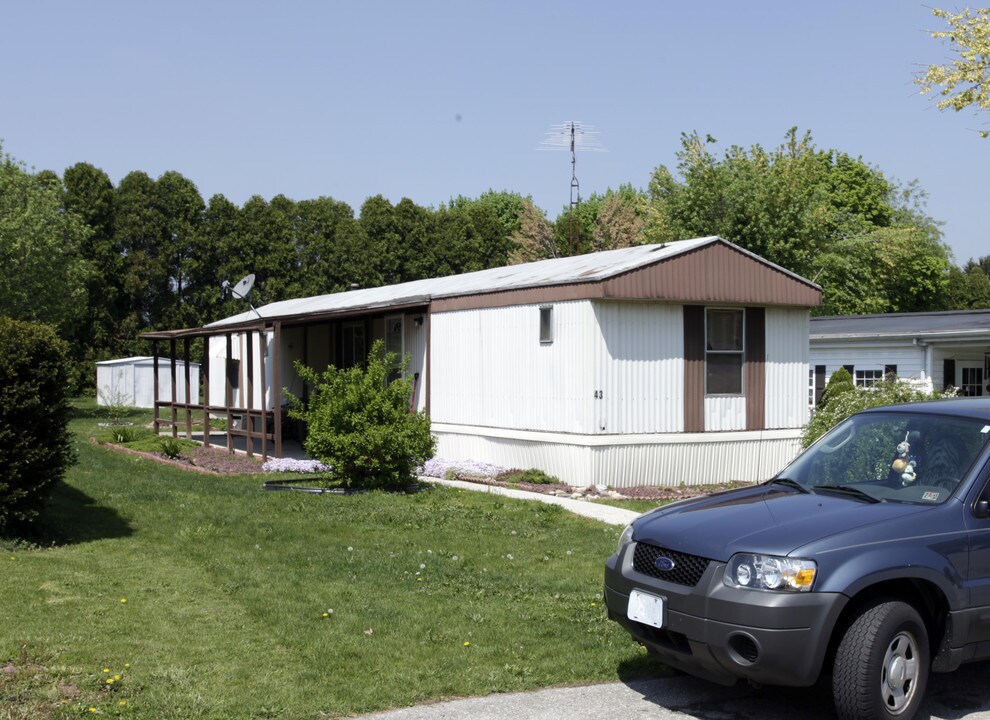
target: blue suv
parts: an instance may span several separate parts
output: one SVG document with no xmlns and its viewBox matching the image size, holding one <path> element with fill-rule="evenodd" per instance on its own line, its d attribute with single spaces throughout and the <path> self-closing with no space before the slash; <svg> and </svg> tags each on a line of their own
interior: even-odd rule
<svg viewBox="0 0 990 720">
<path fill-rule="evenodd" d="M 616 553 L 605 562 L 605 596 L 609 617 L 625 627 L 633 638 L 668 665 L 724 685 L 743 679 L 755 684 L 809 686 L 828 673 L 839 717 L 910 720 L 921 705 L 930 671 L 952 671 L 962 663 L 990 657 L 990 402 L 969 398 L 874 408 L 849 417 L 812 445 L 777 476 L 761 484 L 670 504 L 639 518 L 623 531 Z"/>
</svg>

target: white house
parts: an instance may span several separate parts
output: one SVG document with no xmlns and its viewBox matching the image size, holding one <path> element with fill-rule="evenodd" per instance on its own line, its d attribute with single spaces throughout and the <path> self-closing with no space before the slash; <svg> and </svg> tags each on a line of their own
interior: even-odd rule
<svg viewBox="0 0 990 720">
<path fill-rule="evenodd" d="M 154 392 L 154 357 L 141 356 L 97 362 L 97 405 L 117 404 L 141 408 L 153 408 L 155 399 Z M 187 366 L 189 370 L 188 381 L 192 398 L 198 398 L 199 376 L 199 364 L 190 362 L 177 361 L 177 371 L 175 376 L 176 402 L 184 402 L 187 384 Z M 159 375 L 159 400 L 173 400 L 172 391 L 172 376 L 169 371 Z"/>
<path fill-rule="evenodd" d="M 645 484 L 659 485 L 767 478 L 795 455 L 808 413 L 807 395 L 809 307 L 821 304 L 819 286 L 715 236 L 536 262 L 453 276 L 273 303 L 202 328 L 147 334 L 155 342 L 184 340 L 201 335 L 209 339 L 204 373 L 208 412 L 251 419 L 229 432 L 242 432 L 281 453 L 283 395 L 272 388 L 286 388 L 301 398 L 307 393 L 292 366 L 296 359 L 320 371 L 329 364 L 348 366 L 362 360 L 374 339 L 383 339 L 388 349 L 409 355 L 416 388 L 410 405 L 430 415 L 440 457 L 486 461 L 512 467 L 537 467 L 577 485 L 604 483 L 617 487 Z"/>
<path fill-rule="evenodd" d="M 858 386 L 868 386 L 890 373 L 913 382 L 923 389 L 955 387 L 965 396 L 981 396 L 988 393 L 987 383 L 990 378 L 990 309 L 959 311 L 823 317 L 812 318 L 810 325 L 810 355 L 812 386 L 816 402 L 830 375 L 841 367 L 846 367 Z"/>
</svg>

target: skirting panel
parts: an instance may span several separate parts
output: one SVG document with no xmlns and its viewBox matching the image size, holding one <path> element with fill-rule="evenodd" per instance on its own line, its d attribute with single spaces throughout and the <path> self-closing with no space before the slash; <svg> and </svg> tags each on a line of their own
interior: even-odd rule
<svg viewBox="0 0 990 720">
<path fill-rule="evenodd" d="M 474 460 L 519 469 L 538 468 L 573 486 L 584 487 L 595 484 L 604 484 L 614 488 L 645 486 L 675 487 L 680 485 L 715 484 L 733 481 L 753 482 L 769 479 L 795 457 L 800 449 L 799 431 L 787 433 L 776 432 L 769 438 L 759 433 L 706 434 L 703 440 L 672 442 L 672 435 L 657 436 L 656 443 L 646 442 L 603 444 L 601 436 L 594 438 L 595 444 L 584 444 L 572 435 L 564 441 L 549 433 L 544 441 L 534 437 L 537 433 L 526 433 L 526 438 L 485 435 L 474 432 L 451 431 L 448 426 L 444 429 L 434 428 L 433 433 L 437 440 L 437 457 L 452 460 Z"/>
</svg>

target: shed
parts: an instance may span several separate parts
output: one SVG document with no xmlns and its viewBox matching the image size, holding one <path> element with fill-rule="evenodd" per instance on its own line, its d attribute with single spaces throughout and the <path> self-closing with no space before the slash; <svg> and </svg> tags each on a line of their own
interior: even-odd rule
<svg viewBox="0 0 990 720">
<path fill-rule="evenodd" d="M 817 317 L 810 321 L 810 352 L 812 392 L 816 401 L 832 373 L 842 367 L 847 369 L 858 386 L 867 387 L 890 373 L 927 391 L 956 387 L 963 396 L 983 396 L 990 393 L 990 309 L 956 311 Z"/>
<path fill-rule="evenodd" d="M 97 405 L 119 404 L 132 407 L 147 408 L 154 408 L 155 358 L 150 356 L 140 356 L 97 362 Z M 159 374 L 159 400 L 167 402 L 186 402 L 186 361 L 178 361 L 175 383 L 178 390 L 177 397 L 172 397 L 172 373 L 167 371 Z M 195 403 L 199 401 L 199 375 L 200 367 L 198 363 L 190 362 L 188 377 L 191 391 L 190 400 Z M 168 359 L 158 358 L 162 367 L 169 367 Z"/>
<path fill-rule="evenodd" d="M 512 467 L 537 467 L 577 485 L 656 485 L 767 478 L 799 450 L 801 428 L 807 422 L 808 309 L 821 303 L 819 286 L 720 238 L 708 237 L 657 245 L 646 245 L 387 286 L 276 302 L 198 329 L 147 334 L 155 343 L 207 336 L 204 380 L 210 412 L 235 412 L 252 419 L 247 432 L 280 452 L 282 388 L 305 394 L 292 366 L 296 359 L 315 369 L 360 363 L 375 339 L 383 339 L 388 349 L 409 355 L 416 388 L 411 406 L 429 413 L 440 458 L 479 460 Z"/>
</svg>

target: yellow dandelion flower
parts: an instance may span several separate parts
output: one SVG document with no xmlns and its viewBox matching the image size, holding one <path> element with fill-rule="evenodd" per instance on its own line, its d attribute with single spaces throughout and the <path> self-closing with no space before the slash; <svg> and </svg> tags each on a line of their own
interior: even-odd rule
<svg viewBox="0 0 990 720">
<path fill-rule="evenodd" d="M 323 614 L 322 612 L 322 617 L 326 618 L 329 617 L 329 613 L 325 612 Z"/>
<path fill-rule="evenodd" d="M 103 671 L 104 674 L 108 674 L 110 671 L 110 669 L 108 668 L 104 668 Z"/>
<path fill-rule="evenodd" d="M 466 641 L 463 643 L 464 647 L 468 647 L 470 646 L 470 642 L 468 641 Z"/>
<path fill-rule="evenodd" d="M 130 666 L 130 664 L 129 663 L 125 663 L 124 666 L 125 668 L 129 668 Z"/>
<path fill-rule="evenodd" d="M 127 600 L 126 598 L 121 598 L 120 602 L 123 604 L 126 604 Z"/>
<path fill-rule="evenodd" d="M 96 713 L 96 708 L 94 707 L 89 707 L 88 710 L 88 712 L 92 713 Z"/>
<path fill-rule="evenodd" d="M 125 700 L 120 700 L 118 704 L 121 706 L 123 706 L 127 705 L 127 701 Z"/>
<path fill-rule="evenodd" d="M 118 674 L 115 674 L 113 677 L 114 680 L 119 681 L 121 678 L 122 677 Z"/>
<path fill-rule="evenodd" d="M 106 680 L 106 684 L 112 684 L 114 683 L 114 679 L 112 678 L 107 678 Z"/>
</svg>

